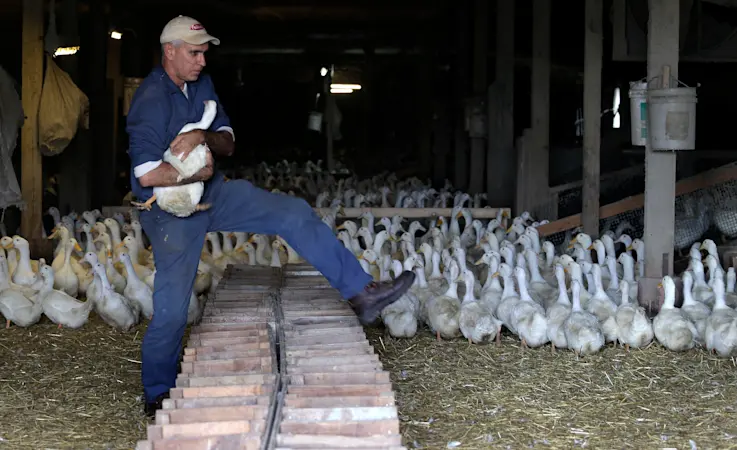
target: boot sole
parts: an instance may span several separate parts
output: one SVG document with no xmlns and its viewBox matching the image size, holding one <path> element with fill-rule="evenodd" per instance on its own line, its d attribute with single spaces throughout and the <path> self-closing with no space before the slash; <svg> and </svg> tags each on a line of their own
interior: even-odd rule
<svg viewBox="0 0 737 450">
<path fill-rule="evenodd" d="M 411 278 L 408 282 L 407 287 L 398 291 L 394 294 L 386 298 L 374 307 L 360 315 L 359 316 L 359 322 L 365 326 L 372 324 L 380 315 L 382 310 L 398 300 L 408 291 L 415 279 L 415 274 L 413 273 Z"/>
</svg>

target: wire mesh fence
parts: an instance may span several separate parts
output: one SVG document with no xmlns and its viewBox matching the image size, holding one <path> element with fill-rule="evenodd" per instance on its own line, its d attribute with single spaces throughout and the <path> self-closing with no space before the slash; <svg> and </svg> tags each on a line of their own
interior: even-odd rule
<svg viewBox="0 0 737 450">
<path fill-rule="evenodd" d="M 693 243 L 710 237 L 721 242 L 737 239 L 737 180 L 732 179 L 680 195 L 675 200 L 674 235 L 674 247 L 676 251 L 686 251 Z M 542 219 L 549 217 L 562 218 L 580 213 L 582 208 L 581 200 L 582 190 L 579 186 L 564 191 L 558 192 L 549 199 L 533 208 L 536 217 Z M 600 203 L 603 206 L 644 192 L 644 169 L 642 173 L 633 173 L 602 180 Z M 644 207 L 630 209 L 609 217 L 602 218 L 599 223 L 599 235 L 609 230 L 618 235 L 625 233 L 634 238 L 644 235 Z M 557 247 L 564 248 L 581 227 L 577 227 L 545 236 Z"/>
</svg>

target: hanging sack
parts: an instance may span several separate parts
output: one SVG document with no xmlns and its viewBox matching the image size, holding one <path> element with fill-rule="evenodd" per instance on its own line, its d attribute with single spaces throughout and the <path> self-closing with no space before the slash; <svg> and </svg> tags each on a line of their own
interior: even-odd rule
<svg viewBox="0 0 737 450">
<path fill-rule="evenodd" d="M 76 134 L 78 127 L 89 129 L 89 101 L 87 96 L 75 85 L 70 76 L 56 65 L 51 56 L 46 55 L 46 72 L 41 95 L 38 118 L 39 140 L 39 146 L 42 154 L 46 156 L 54 156 L 60 154 L 69 144 Z"/>
</svg>

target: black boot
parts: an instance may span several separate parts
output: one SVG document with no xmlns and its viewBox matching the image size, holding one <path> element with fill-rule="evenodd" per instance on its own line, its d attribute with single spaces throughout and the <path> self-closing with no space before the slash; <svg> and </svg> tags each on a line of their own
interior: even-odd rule
<svg viewBox="0 0 737 450">
<path fill-rule="evenodd" d="M 392 281 L 378 283 L 372 282 L 367 285 L 364 290 L 349 300 L 349 303 L 356 313 L 360 321 L 364 326 L 372 323 L 377 319 L 384 308 L 398 300 L 411 286 L 415 279 L 415 273 L 411 271 L 405 271 L 398 277 Z"/>
<path fill-rule="evenodd" d="M 144 412 L 147 417 L 151 419 L 155 419 L 156 410 L 161 409 L 164 400 L 169 398 L 169 393 L 167 392 L 160 395 L 152 402 L 146 402 L 144 406 Z"/>
</svg>

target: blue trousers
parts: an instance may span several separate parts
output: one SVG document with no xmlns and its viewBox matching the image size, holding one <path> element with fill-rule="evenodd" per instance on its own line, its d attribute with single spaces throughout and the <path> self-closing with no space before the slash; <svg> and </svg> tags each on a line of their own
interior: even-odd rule
<svg viewBox="0 0 737 450">
<path fill-rule="evenodd" d="M 154 204 L 153 209 L 141 213 L 140 218 L 144 230 L 151 241 L 156 269 L 153 298 L 154 314 L 143 339 L 142 350 L 142 379 L 146 401 L 151 402 L 175 385 L 189 302 L 206 233 L 211 231 L 248 232 L 280 236 L 306 260 L 322 273 L 330 283 L 346 300 L 359 293 L 373 278 L 364 272 L 354 255 L 343 246 L 330 229 L 317 215 L 305 200 L 284 194 L 276 194 L 256 187 L 246 180 L 225 181 L 221 174 L 216 173 L 207 184 L 202 203 L 212 204 L 209 210 L 196 213 L 186 218 L 178 218 L 163 211 Z"/>
</svg>

